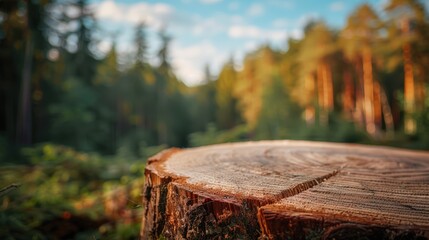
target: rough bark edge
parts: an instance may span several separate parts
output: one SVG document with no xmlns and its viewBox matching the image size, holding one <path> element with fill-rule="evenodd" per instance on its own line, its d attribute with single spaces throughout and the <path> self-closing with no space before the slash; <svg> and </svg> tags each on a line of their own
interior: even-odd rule
<svg viewBox="0 0 429 240">
<path fill-rule="evenodd" d="M 429 238 L 429 229 L 420 229 L 409 226 L 394 226 L 375 224 L 371 224 L 370 221 L 366 221 L 357 223 L 355 219 L 351 220 L 338 218 L 316 213 L 282 209 L 280 211 L 271 205 L 267 205 L 258 209 L 258 220 L 262 231 L 261 239 L 292 239 L 296 240 L 315 239 L 335 239 L 339 240 L 354 239 L 404 240 L 407 239 L 414 240 L 424 240 Z"/>
<path fill-rule="evenodd" d="M 165 173 L 159 172 L 159 169 L 158 165 L 163 163 L 167 158 L 181 149 L 174 148 L 163 151 L 148 159 L 148 164 L 145 170 L 145 183 L 143 193 L 143 206 L 145 206 L 140 234 L 141 239 L 158 239 L 164 227 L 165 222 L 165 218 L 163 215 L 165 214 L 167 191 L 167 185 L 173 180 L 171 176 L 167 176 Z"/>
<path fill-rule="evenodd" d="M 246 201 L 239 203 L 237 199 L 227 199 L 231 201 L 225 201 L 217 196 L 211 196 L 205 193 L 201 194 L 197 191 L 193 191 L 181 183 L 171 182 L 168 186 L 168 190 L 166 214 L 166 224 L 163 232 L 163 236 L 169 239 L 257 239 L 260 234 L 259 227 L 256 217 L 256 208 L 251 207 Z"/>
<path fill-rule="evenodd" d="M 201 192 L 197 186 L 186 184 L 184 177 L 179 177 L 169 173 L 164 172 L 162 165 L 170 156 L 180 151 L 180 149 L 174 148 L 165 150 L 149 159 L 145 172 L 146 177 L 143 195 L 143 204 L 145 207 L 140 235 L 140 239 L 157 239 L 161 238 L 176 239 L 256 239 L 260 234 L 259 227 L 256 216 L 258 209 L 254 206 L 256 200 L 243 201 L 237 198 L 228 196 L 224 198 L 216 192 Z"/>
</svg>

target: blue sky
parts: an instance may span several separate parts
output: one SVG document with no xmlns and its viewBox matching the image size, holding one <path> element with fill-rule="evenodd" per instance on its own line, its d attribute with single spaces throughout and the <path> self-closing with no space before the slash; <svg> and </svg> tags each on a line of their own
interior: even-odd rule
<svg viewBox="0 0 429 240">
<path fill-rule="evenodd" d="M 132 44 L 133 30 L 136 23 L 143 20 L 146 24 L 149 44 L 150 62 L 156 63 L 155 53 L 160 44 L 156 33 L 164 27 L 174 39 L 171 46 L 171 61 L 177 75 L 188 85 L 196 85 L 202 81 L 204 65 L 209 64 L 211 72 L 216 75 L 224 63 L 233 56 L 236 62 L 240 62 L 245 54 L 263 43 L 267 43 L 276 48 L 286 49 L 286 39 L 290 37 L 298 38 L 302 37 L 302 28 L 310 19 L 322 19 L 333 28 L 340 28 L 344 25 L 348 15 L 360 4 L 369 3 L 379 12 L 386 0 L 258 0 L 148 0 L 144 1 L 130 0 L 93 0 L 91 2 L 103 34 L 100 48 L 105 51 L 110 48 L 114 35 L 118 49 L 125 57 L 133 52 Z"/>
</svg>

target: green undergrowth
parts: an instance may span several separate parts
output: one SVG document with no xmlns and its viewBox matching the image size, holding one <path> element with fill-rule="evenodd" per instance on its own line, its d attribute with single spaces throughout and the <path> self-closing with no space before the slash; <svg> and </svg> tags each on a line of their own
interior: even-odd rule
<svg viewBox="0 0 429 240">
<path fill-rule="evenodd" d="M 0 189 L 6 190 L 0 192 L 0 233 L 0 239 L 136 239 L 139 232 L 142 212 L 141 197 L 144 181 L 143 175 L 145 162 L 140 159 L 125 159 L 115 156 L 107 157 L 92 153 L 78 152 L 71 148 L 52 144 L 42 144 L 35 147 L 21 149 L 21 164 L 14 164 L 10 161 L 0 167 Z"/>
</svg>

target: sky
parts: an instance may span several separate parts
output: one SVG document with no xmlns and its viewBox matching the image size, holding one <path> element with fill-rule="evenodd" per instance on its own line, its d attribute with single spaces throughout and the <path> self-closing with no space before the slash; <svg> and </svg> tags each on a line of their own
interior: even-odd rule
<svg viewBox="0 0 429 240">
<path fill-rule="evenodd" d="M 101 41 L 99 46 L 102 51 L 107 52 L 114 41 L 118 51 L 124 56 L 128 56 L 134 52 L 132 43 L 134 28 L 138 22 L 144 21 L 147 27 L 146 31 L 149 48 L 149 60 L 152 64 L 156 64 L 156 52 L 160 44 L 158 33 L 163 28 L 173 39 L 171 45 L 170 60 L 176 74 L 186 85 L 191 86 L 197 85 L 204 81 L 204 69 L 207 64 L 215 77 L 223 66 L 232 57 L 236 63 L 240 63 L 246 54 L 263 44 L 268 44 L 277 49 L 287 49 L 287 38 L 301 38 L 303 34 L 303 28 L 311 19 L 322 19 L 330 26 L 339 30 L 345 24 L 348 15 L 360 4 L 367 3 L 380 12 L 387 0 L 241 0 L 121 0 L 92 0 L 91 5 L 101 29 Z"/>
</svg>

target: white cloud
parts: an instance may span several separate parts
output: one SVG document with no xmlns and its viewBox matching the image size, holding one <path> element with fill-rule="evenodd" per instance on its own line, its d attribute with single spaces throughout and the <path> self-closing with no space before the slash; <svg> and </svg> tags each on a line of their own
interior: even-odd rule
<svg viewBox="0 0 429 240">
<path fill-rule="evenodd" d="M 173 8 L 169 5 L 161 3 L 150 4 L 148 3 L 143 3 L 129 4 L 129 5 L 117 3 L 112 0 L 106 0 L 104 1 L 93 5 L 95 11 L 95 15 L 98 19 L 115 21 L 120 22 L 137 23 L 143 21 L 149 26 L 158 29 L 165 26 L 168 23 L 173 21 L 171 20 L 175 17 L 175 12 Z"/>
<path fill-rule="evenodd" d="M 240 24 L 244 22 L 244 18 L 242 16 L 238 15 L 234 15 L 232 16 L 231 17 L 231 23 L 234 24 Z"/>
<path fill-rule="evenodd" d="M 272 24 L 274 26 L 272 27 L 279 28 L 284 28 L 289 25 L 289 21 L 285 19 L 278 19 L 274 20 Z"/>
<path fill-rule="evenodd" d="M 290 33 L 290 37 L 294 38 L 295 39 L 299 39 L 303 38 L 304 34 L 302 29 L 293 29 Z"/>
<path fill-rule="evenodd" d="M 266 40 L 281 41 L 287 38 L 287 32 L 282 30 L 264 29 L 259 28 L 255 26 L 245 25 L 234 25 L 229 28 L 228 35 L 233 38 L 244 38 L 253 39 Z"/>
<path fill-rule="evenodd" d="M 193 15 L 191 24 L 185 30 L 190 30 L 193 35 L 201 37 L 210 37 L 222 33 L 227 33 L 230 25 L 239 25 L 244 23 L 243 17 L 238 15 L 231 15 L 222 13 L 218 13 L 211 17 L 206 17 L 198 15 Z"/>
<path fill-rule="evenodd" d="M 247 26 L 241 25 L 243 26 L 236 25 L 235 26 L 231 26 L 228 33 L 230 37 L 235 38 L 258 38 L 261 36 L 262 32 L 262 30 L 254 26 Z"/>
<path fill-rule="evenodd" d="M 330 4 L 329 8 L 331 9 L 329 10 L 336 12 L 344 10 L 344 8 L 345 6 L 343 2 L 332 2 L 334 3 Z"/>
<path fill-rule="evenodd" d="M 244 50 L 247 51 L 251 51 L 257 48 L 257 47 L 259 43 L 256 41 L 249 41 L 245 43 L 244 46 Z"/>
<path fill-rule="evenodd" d="M 206 18 L 208 19 L 203 19 L 199 21 L 196 21 L 195 25 L 192 28 L 192 33 L 195 35 L 205 35 L 205 36 L 209 35 L 216 34 L 224 30 L 225 28 L 220 22 L 213 18 Z"/>
<path fill-rule="evenodd" d="M 201 3 L 206 4 L 213 4 L 221 2 L 223 0 L 200 0 Z"/>
<path fill-rule="evenodd" d="M 272 6 L 276 7 L 277 8 L 281 8 L 289 10 L 293 9 L 295 6 L 293 1 L 279 0 L 266 0 L 266 2 Z"/>
<path fill-rule="evenodd" d="M 204 68 L 205 64 L 210 64 L 212 71 L 216 73 L 220 70 L 221 65 L 226 61 L 226 52 L 224 53 L 215 47 L 212 43 L 206 41 L 200 43 L 189 46 L 180 46 L 174 43 L 172 47 L 172 64 L 175 71 L 179 78 L 183 80 L 187 85 L 195 85 L 200 84 L 204 77 Z"/>
<path fill-rule="evenodd" d="M 235 10 L 239 9 L 240 5 L 239 6 L 239 2 L 231 2 L 230 4 L 229 2 L 228 9 L 231 10 Z"/>
<path fill-rule="evenodd" d="M 264 9 L 262 5 L 258 4 L 252 4 L 247 11 L 248 15 L 253 16 L 259 16 L 263 14 L 264 13 Z"/>
</svg>

